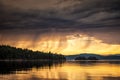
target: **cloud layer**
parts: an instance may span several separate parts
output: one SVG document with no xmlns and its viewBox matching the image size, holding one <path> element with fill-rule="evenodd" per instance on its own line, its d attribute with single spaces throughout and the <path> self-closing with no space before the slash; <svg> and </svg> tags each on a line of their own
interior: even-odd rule
<svg viewBox="0 0 120 80">
<path fill-rule="evenodd" d="M 66 36 L 75 35 L 86 35 L 90 37 L 93 37 L 100 40 L 104 43 L 111 44 L 120 44 L 120 35 L 119 37 L 120 31 L 120 1 L 118 0 L 33 0 L 0 0 L 0 40 L 2 41 L 7 40 L 11 40 L 16 41 L 22 37 L 25 36 L 24 38 L 32 38 L 33 42 L 38 40 L 38 39 L 43 37 L 43 35 L 48 35 L 52 35 L 52 38 L 57 36 L 61 36 L 59 38 L 60 42 L 62 39 L 65 43 L 66 41 Z M 87 42 L 87 44 L 91 43 Z M 50 38 L 49 36 L 47 37 Z M 60 45 L 62 44 L 61 42 Z"/>
</svg>

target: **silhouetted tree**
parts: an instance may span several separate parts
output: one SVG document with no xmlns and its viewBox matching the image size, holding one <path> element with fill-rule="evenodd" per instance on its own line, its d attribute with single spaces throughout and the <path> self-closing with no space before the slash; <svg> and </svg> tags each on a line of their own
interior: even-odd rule
<svg viewBox="0 0 120 80">
<path fill-rule="evenodd" d="M 78 56 L 80 57 L 76 57 L 75 60 L 86 60 L 86 58 L 84 57 Z"/>
<path fill-rule="evenodd" d="M 89 56 L 88 58 L 81 56 L 83 57 L 80 56 L 78 57 L 76 57 L 75 60 L 97 60 L 99 59 L 93 56 Z"/>
<path fill-rule="evenodd" d="M 6 45 L 1 45 L 0 48 L 0 60 L 7 60 L 5 59 L 10 60 L 14 60 L 18 59 L 23 60 L 40 60 L 38 59 L 42 60 L 40 59 L 45 60 L 65 60 L 66 59 L 63 55 L 59 54 L 54 54 L 50 52 L 47 53 L 47 52 L 34 51 L 26 49 L 24 49 L 13 47 Z"/>
<path fill-rule="evenodd" d="M 88 59 L 89 60 L 99 60 L 97 58 L 93 56 L 89 56 Z"/>
</svg>

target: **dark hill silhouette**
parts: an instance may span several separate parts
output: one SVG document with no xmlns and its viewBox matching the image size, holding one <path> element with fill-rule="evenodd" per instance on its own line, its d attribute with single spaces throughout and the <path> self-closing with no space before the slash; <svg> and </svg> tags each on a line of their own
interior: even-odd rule
<svg viewBox="0 0 120 80">
<path fill-rule="evenodd" d="M 76 60 L 98 60 L 98 58 L 94 56 L 84 57 L 79 56 L 74 59 Z"/>
<path fill-rule="evenodd" d="M 71 55 L 66 56 L 66 59 L 69 60 L 79 60 L 77 59 L 82 60 L 120 60 L 120 54 L 110 55 L 105 56 L 96 54 L 88 53 L 81 53 L 83 54 Z"/>
<path fill-rule="evenodd" d="M 86 60 L 86 58 L 84 57 L 78 56 L 80 57 L 76 57 L 75 60 Z"/>
<path fill-rule="evenodd" d="M 6 45 L 1 45 L 0 48 L 0 60 L 65 60 L 65 59 L 64 55 L 58 54 L 54 54 L 50 52 L 47 53 L 47 52 L 34 51 L 26 49 L 24 49 L 13 47 Z"/>
</svg>

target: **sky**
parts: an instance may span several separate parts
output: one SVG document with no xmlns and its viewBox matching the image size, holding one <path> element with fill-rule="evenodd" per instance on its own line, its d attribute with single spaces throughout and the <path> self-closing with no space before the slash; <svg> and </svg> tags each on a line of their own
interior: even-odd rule
<svg viewBox="0 0 120 80">
<path fill-rule="evenodd" d="M 78 54 L 83 53 L 92 53 L 104 55 L 115 54 L 119 54 L 120 52 L 120 0 L 0 0 L 0 44 L 3 45 L 9 45 L 22 48 L 26 48 L 34 50 L 42 51 L 47 52 L 60 53 L 66 55 Z"/>
</svg>

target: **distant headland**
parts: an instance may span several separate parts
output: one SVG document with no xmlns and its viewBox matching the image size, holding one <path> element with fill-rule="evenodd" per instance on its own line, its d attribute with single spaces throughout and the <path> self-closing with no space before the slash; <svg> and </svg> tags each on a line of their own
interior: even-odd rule
<svg viewBox="0 0 120 80">
<path fill-rule="evenodd" d="M 66 56 L 66 59 L 69 60 L 120 60 L 120 54 L 109 55 L 103 56 L 105 55 L 101 55 L 90 53 L 82 53 L 80 54 L 74 55 L 70 55 Z"/>
<path fill-rule="evenodd" d="M 66 58 L 65 59 L 64 55 L 54 53 L 48 52 L 34 51 L 26 49 L 19 48 L 8 46 L 10 45 L 0 45 L 0 60 L 21 60 L 19 61 L 24 60 L 65 60 Z"/>
</svg>

